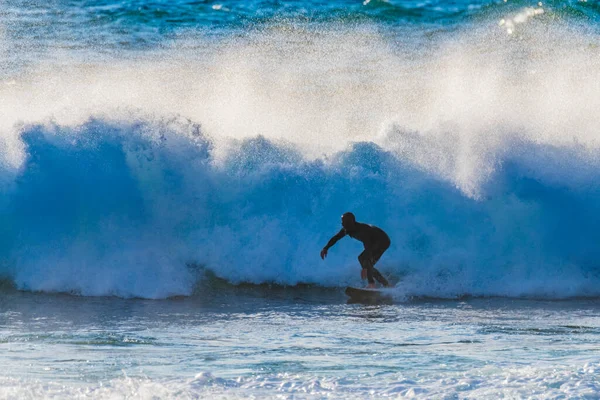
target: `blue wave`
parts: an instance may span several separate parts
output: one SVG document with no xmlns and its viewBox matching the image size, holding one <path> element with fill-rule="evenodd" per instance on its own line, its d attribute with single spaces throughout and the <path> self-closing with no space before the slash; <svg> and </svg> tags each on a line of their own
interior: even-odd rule
<svg viewBox="0 0 600 400">
<path fill-rule="evenodd" d="M 380 226 L 392 236 L 392 246 L 379 263 L 382 272 L 402 280 L 400 285 L 407 295 L 453 297 L 462 295 L 491 296 L 520 296 L 554 298 L 600 295 L 599 241 L 600 167 L 598 153 L 581 145 L 549 146 L 521 140 L 508 140 L 475 197 L 467 194 L 438 171 L 426 170 L 391 147 L 361 141 L 331 156 L 310 160 L 294 145 L 256 137 L 235 142 L 225 157 L 215 158 L 215 145 L 193 121 L 177 119 L 122 122 L 94 119 L 74 128 L 48 124 L 23 127 L 21 136 L 27 156 L 16 175 L 5 168 L 2 173 L 13 181 L 6 185 L 1 203 L 0 272 L 22 290 L 71 292 L 86 295 L 108 295 L 156 298 L 191 293 L 199 278 L 188 265 L 202 265 L 232 283 L 314 283 L 325 286 L 358 285 L 360 244 L 347 238 L 332 248 L 326 262 L 319 259 L 319 250 L 339 227 L 339 215 L 352 210 L 359 220 Z M 407 136 L 414 148 L 425 151 L 430 142 Z"/>
</svg>

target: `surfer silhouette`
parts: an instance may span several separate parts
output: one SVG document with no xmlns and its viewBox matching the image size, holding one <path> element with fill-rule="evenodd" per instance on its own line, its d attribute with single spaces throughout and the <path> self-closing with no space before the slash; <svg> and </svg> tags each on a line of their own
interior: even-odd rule
<svg viewBox="0 0 600 400">
<path fill-rule="evenodd" d="M 329 249 L 342 238 L 347 235 L 362 242 L 365 250 L 359 255 L 358 259 L 362 267 L 361 278 L 363 279 L 367 278 L 369 283 L 367 288 L 375 288 L 375 279 L 385 287 L 389 286 L 388 282 L 374 266 L 383 254 L 390 246 L 390 240 L 387 234 L 381 229 L 375 226 L 357 222 L 354 215 L 350 212 L 345 212 L 341 218 L 342 228 L 337 234 L 333 236 L 321 251 L 320 255 L 323 260 L 326 257 Z"/>
</svg>

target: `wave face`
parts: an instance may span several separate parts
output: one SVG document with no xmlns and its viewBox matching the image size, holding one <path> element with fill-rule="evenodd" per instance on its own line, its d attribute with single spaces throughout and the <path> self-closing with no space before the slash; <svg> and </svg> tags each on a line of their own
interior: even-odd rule
<svg viewBox="0 0 600 400">
<path fill-rule="evenodd" d="M 410 294 L 449 297 L 463 294 L 554 297 L 597 295 L 600 278 L 599 257 L 600 190 L 597 154 L 575 145 L 558 147 L 518 141 L 506 145 L 501 163 L 486 181 L 486 191 L 475 198 L 374 143 L 358 142 L 326 159 L 306 160 L 296 148 L 257 137 L 236 142 L 222 160 L 215 160 L 212 145 L 196 124 L 183 120 L 127 123 L 91 120 L 73 129 L 50 124 L 24 127 L 21 133 L 26 159 L 3 197 L 2 251 L 3 269 L 22 290 L 71 291 L 79 294 L 154 297 L 191 293 L 196 277 L 187 264 L 202 264 L 230 282 L 275 283 L 294 285 L 301 282 L 333 286 L 357 283 L 359 243 L 346 239 L 334 247 L 325 263 L 318 259 L 318 251 L 339 226 L 338 217 L 344 210 L 353 210 L 361 220 L 373 223 L 388 231 L 394 243 L 381 262 L 382 271 L 405 279 L 404 290 Z M 414 141 L 416 137 L 391 130 L 388 139 L 396 144 Z"/>
<path fill-rule="evenodd" d="M 77 49 L 51 54 L 18 73 L 6 72 L 0 86 L 0 189 L 0 274 L 23 290 L 154 298 L 193 293 L 200 267 L 232 283 L 310 283 L 335 287 L 358 283 L 360 243 L 344 238 L 323 262 L 318 251 L 339 228 L 339 215 L 352 210 L 360 221 L 378 225 L 389 233 L 393 245 L 380 262 L 380 270 L 402 281 L 401 292 L 411 296 L 520 296 L 554 298 L 600 295 L 599 246 L 600 162 L 597 111 L 600 107 L 599 37 L 589 25 L 552 17 L 537 5 L 474 21 L 455 31 L 413 31 L 390 37 L 371 25 L 276 23 L 247 33 L 216 38 L 186 35 L 159 50 L 136 49 L 121 56 L 83 62 Z M 10 48 L 11 36 L 4 34 L 2 48 Z"/>
</svg>

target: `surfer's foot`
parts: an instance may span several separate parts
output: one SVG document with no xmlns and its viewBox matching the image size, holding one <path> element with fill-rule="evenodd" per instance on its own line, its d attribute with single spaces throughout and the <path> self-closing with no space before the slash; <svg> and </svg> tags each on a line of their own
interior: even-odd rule
<svg viewBox="0 0 600 400">
<path fill-rule="evenodd" d="M 371 289 L 375 289 L 376 287 L 374 283 L 371 283 L 367 285 L 367 288 Z"/>
</svg>

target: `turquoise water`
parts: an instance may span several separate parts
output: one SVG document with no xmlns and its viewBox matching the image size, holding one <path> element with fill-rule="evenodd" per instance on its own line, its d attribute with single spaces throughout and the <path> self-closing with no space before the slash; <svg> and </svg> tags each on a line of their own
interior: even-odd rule
<svg viewBox="0 0 600 400">
<path fill-rule="evenodd" d="M 597 339 L 600 332 L 597 301 L 556 302 L 506 299 L 426 300 L 383 306 L 347 305 L 341 291 L 318 289 L 229 289 L 212 296 L 199 296 L 170 300 L 132 300 L 15 293 L 4 296 L 0 311 L 0 342 L 2 363 L 6 368 L 1 379 L 3 398 L 126 398 L 390 398 L 407 397 L 438 398 L 597 398 L 599 388 Z"/>
<path fill-rule="evenodd" d="M 398 398 L 598 398 L 597 309 L 600 292 L 600 147 L 597 112 L 600 107 L 600 9 L 598 1 L 290 1 L 48 2 L 0 1 L 0 374 L 0 398 Z M 339 227 L 339 216 L 346 211 L 387 231 L 393 243 L 377 266 L 396 285 L 391 305 L 346 304 L 345 286 L 363 286 L 356 257 L 362 250 L 359 242 L 342 239 L 322 261 L 318 252 Z"/>
</svg>

